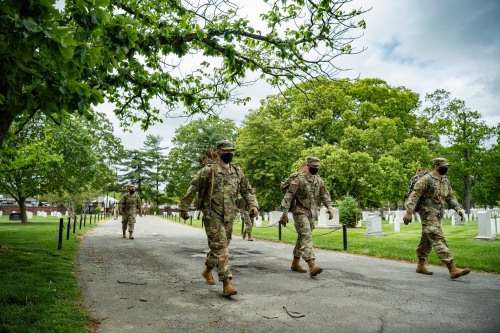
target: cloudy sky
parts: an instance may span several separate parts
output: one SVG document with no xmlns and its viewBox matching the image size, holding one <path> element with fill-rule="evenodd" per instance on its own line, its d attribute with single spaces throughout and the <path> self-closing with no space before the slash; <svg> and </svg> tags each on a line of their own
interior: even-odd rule
<svg viewBox="0 0 500 333">
<path fill-rule="evenodd" d="M 351 69 L 338 77 L 380 78 L 393 86 L 404 86 L 424 97 L 426 93 L 431 93 L 438 89 L 444 89 L 451 93 L 451 97 L 465 101 L 467 107 L 482 114 L 484 120 L 490 127 L 500 123 L 500 0 L 353 0 L 354 4 L 364 9 L 372 8 L 364 17 L 367 27 L 362 38 L 356 41 L 355 46 L 367 48 L 362 54 L 345 57 L 338 62 L 337 66 Z M 126 149 L 141 148 L 147 134 L 159 135 L 163 137 L 165 146 L 171 146 L 170 142 L 177 127 L 186 124 L 188 120 L 182 119 L 166 119 L 163 123 L 150 128 L 146 133 L 141 131 L 138 126 L 133 128 L 133 133 L 123 133 L 116 124 L 115 133 L 123 142 Z M 243 119 L 248 110 L 258 108 L 260 100 L 274 91 L 261 83 L 240 92 L 251 97 L 253 101 L 245 107 L 229 108 L 222 116 L 232 118 L 238 123 Z M 107 113 L 113 121 L 112 107 L 104 104 L 98 109 Z"/>
</svg>

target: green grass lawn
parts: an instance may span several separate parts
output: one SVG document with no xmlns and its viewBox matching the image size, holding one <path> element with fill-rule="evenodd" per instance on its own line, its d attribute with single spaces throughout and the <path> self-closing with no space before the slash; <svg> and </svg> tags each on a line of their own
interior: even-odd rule
<svg viewBox="0 0 500 333">
<path fill-rule="evenodd" d="M 85 228 L 79 229 L 78 222 L 75 235 L 70 229 L 70 239 L 66 241 L 66 229 L 63 235 L 62 249 L 58 251 L 58 241 L 59 219 L 55 217 L 35 217 L 29 221 L 34 223 L 22 224 L 18 221 L 8 221 L 8 216 L 3 215 L 0 220 L 0 332 L 90 332 L 91 328 L 90 318 L 84 305 L 74 270 L 74 257 L 80 245 L 79 240 L 83 233 L 96 225 L 94 222 L 90 227 L 88 219 Z M 63 223 L 68 223 L 66 218 Z"/>
<path fill-rule="evenodd" d="M 384 220 L 383 227 L 384 236 L 363 236 L 366 232 L 365 227 L 347 229 L 347 252 L 351 253 L 412 262 L 416 262 L 416 248 L 421 238 L 421 224 L 415 223 L 400 226 L 401 232 L 395 234 L 393 226 Z M 460 267 L 467 267 L 473 270 L 500 274 L 500 240 L 492 241 L 477 241 L 473 239 L 477 234 L 477 222 L 468 222 L 461 226 L 451 226 L 451 219 L 443 219 L 443 229 L 447 242 L 456 264 Z M 314 229 L 313 234 L 314 247 L 319 248 L 338 251 L 343 251 L 343 236 L 342 229 L 333 232 L 327 229 Z M 264 224 L 261 228 L 253 227 L 252 237 L 273 241 L 279 241 L 279 232 L 277 227 L 266 228 Z M 296 240 L 296 234 L 293 223 L 289 223 L 286 228 L 282 228 L 282 237 L 281 241 L 294 244 Z M 438 258 L 434 251 L 431 251 L 428 260 L 429 264 L 444 265 Z M 233 230 L 234 234 L 241 235 L 241 224 L 237 218 Z M 201 228 L 201 220 L 192 220 L 192 226 Z M 190 225 L 191 221 L 187 219 L 186 224 Z M 184 225 L 184 221 L 175 221 Z"/>
</svg>

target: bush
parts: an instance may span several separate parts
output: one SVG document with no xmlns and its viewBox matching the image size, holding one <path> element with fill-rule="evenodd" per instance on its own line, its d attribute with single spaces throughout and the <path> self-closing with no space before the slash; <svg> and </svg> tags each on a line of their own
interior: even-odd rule
<svg viewBox="0 0 500 333">
<path fill-rule="evenodd" d="M 358 208 L 357 201 L 351 196 L 345 196 L 342 200 L 338 201 L 339 209 L 339 215 L 340 223 L 345 224 L 349 227 L 356 228 L 356 223 L 361 217 L 361 212 Z"/>
<path fill-rule="evenodd" d="M 161 213 L 159 207 L 156 205 L 152 205 L 149 209 L 149 213 L 150 215 L 154 215 L 155 212 L 158 215 L 162 214 Z"/>
</svg>

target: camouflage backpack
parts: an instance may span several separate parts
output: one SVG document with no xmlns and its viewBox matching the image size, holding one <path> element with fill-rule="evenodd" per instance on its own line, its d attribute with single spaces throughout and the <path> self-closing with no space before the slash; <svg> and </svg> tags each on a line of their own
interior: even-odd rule
<svg viewBox="0 0 500 333">
<path fill-rule="evenodd" d="M 425 194 L 420 197 L 419 200 L 415 206 L 414 211 L 415 212 L 419 210 L 422 202 L 429 198 L 432 193 L 433 185 L 433 180 L 432 176 L 430 172 L 419 169 L 415 175 L 411 178 L 408 187 L 408 189 L 404 196 L 404 207 L 406 208 L 408 199 L 413 191 L 414 191 L 414 187 L 418 180 L 419 180 L 425 176 L 427 176 L 428 180 Z"/>
<path fill-rule="evenodd" d="M 298 178 L 300 183 L 302 181 L 302 177 L 299 177 L 304 174 L 300 172 L 296 172 L 287 178 L 283 178 L 280 185 L 280 189 L 282 193 L 282 194 L 286 194 L 286 191 L 287 193 L 289 187 L 292 180 Z"/>
</svg>

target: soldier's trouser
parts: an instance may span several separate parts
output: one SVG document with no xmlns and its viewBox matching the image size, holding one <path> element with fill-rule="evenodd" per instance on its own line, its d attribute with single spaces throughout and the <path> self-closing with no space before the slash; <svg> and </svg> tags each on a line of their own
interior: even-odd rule
<svg viewBox="0 0 500 333">
<path fill-rule="evenodd" d="M 246 214 L 245 215 L 244 221 L 245 225 L 245 229 L 248 235 L 252 233 L 253 223 L 253 219 L 251 218 Z"/>
<path fill-rule="evenodd" d="M 127 225 L 129 231 L 132 232 L 134 231 L 134 225 L 136 221 L 135 218 L 135 216 L 129 215 L 122 215 L 122 230 L 125 231 L 127 230 Z"/>
<path fill-rule="evenodd" d="M 420 242 L 416 250 L 417 257 L 425 261 L 432 248 L 433 248 L 440 260 L 446 264 L 451 263 L 453 259 L 446 242 L 443 231 L 442 231 L 440 218 L 435 214 L 427 214 L 422 217 L 422 233 Z"/>
<path fill-rule="evenodd" d="M 204 225 L 210 251 L 207 256 L 205 265 L 210 269 L 216 267 L 218 273 L 219 281 L 223 281 L 227 278 L 233 278 L 229 267 L 229 263 L 228 259 L 229 255 L 228 247 L 232 236 L 233 223 L 231 222 L 224 223 L 220 218 L 212 218 L 208 219 L 204 217 Z"/>
<path fill-rule="evenodd" d="M 117 219 L 119 215 L 118 213 L 118 209 L 115 208 L 114 211 L 114 218 Z"/>
<path fill-rule="evenodd" d="M 314 229 L 314 223 L 313 219 L 309 217 L 304 214 L 293 214 L 295 228 L 298 235 L 295 247 L 293 251 L 294 257 L 301 257 L 307 261 L 311 259 L 315 259 L 313 248 L 312 239 L 312 229 Z"/>
</svg>

